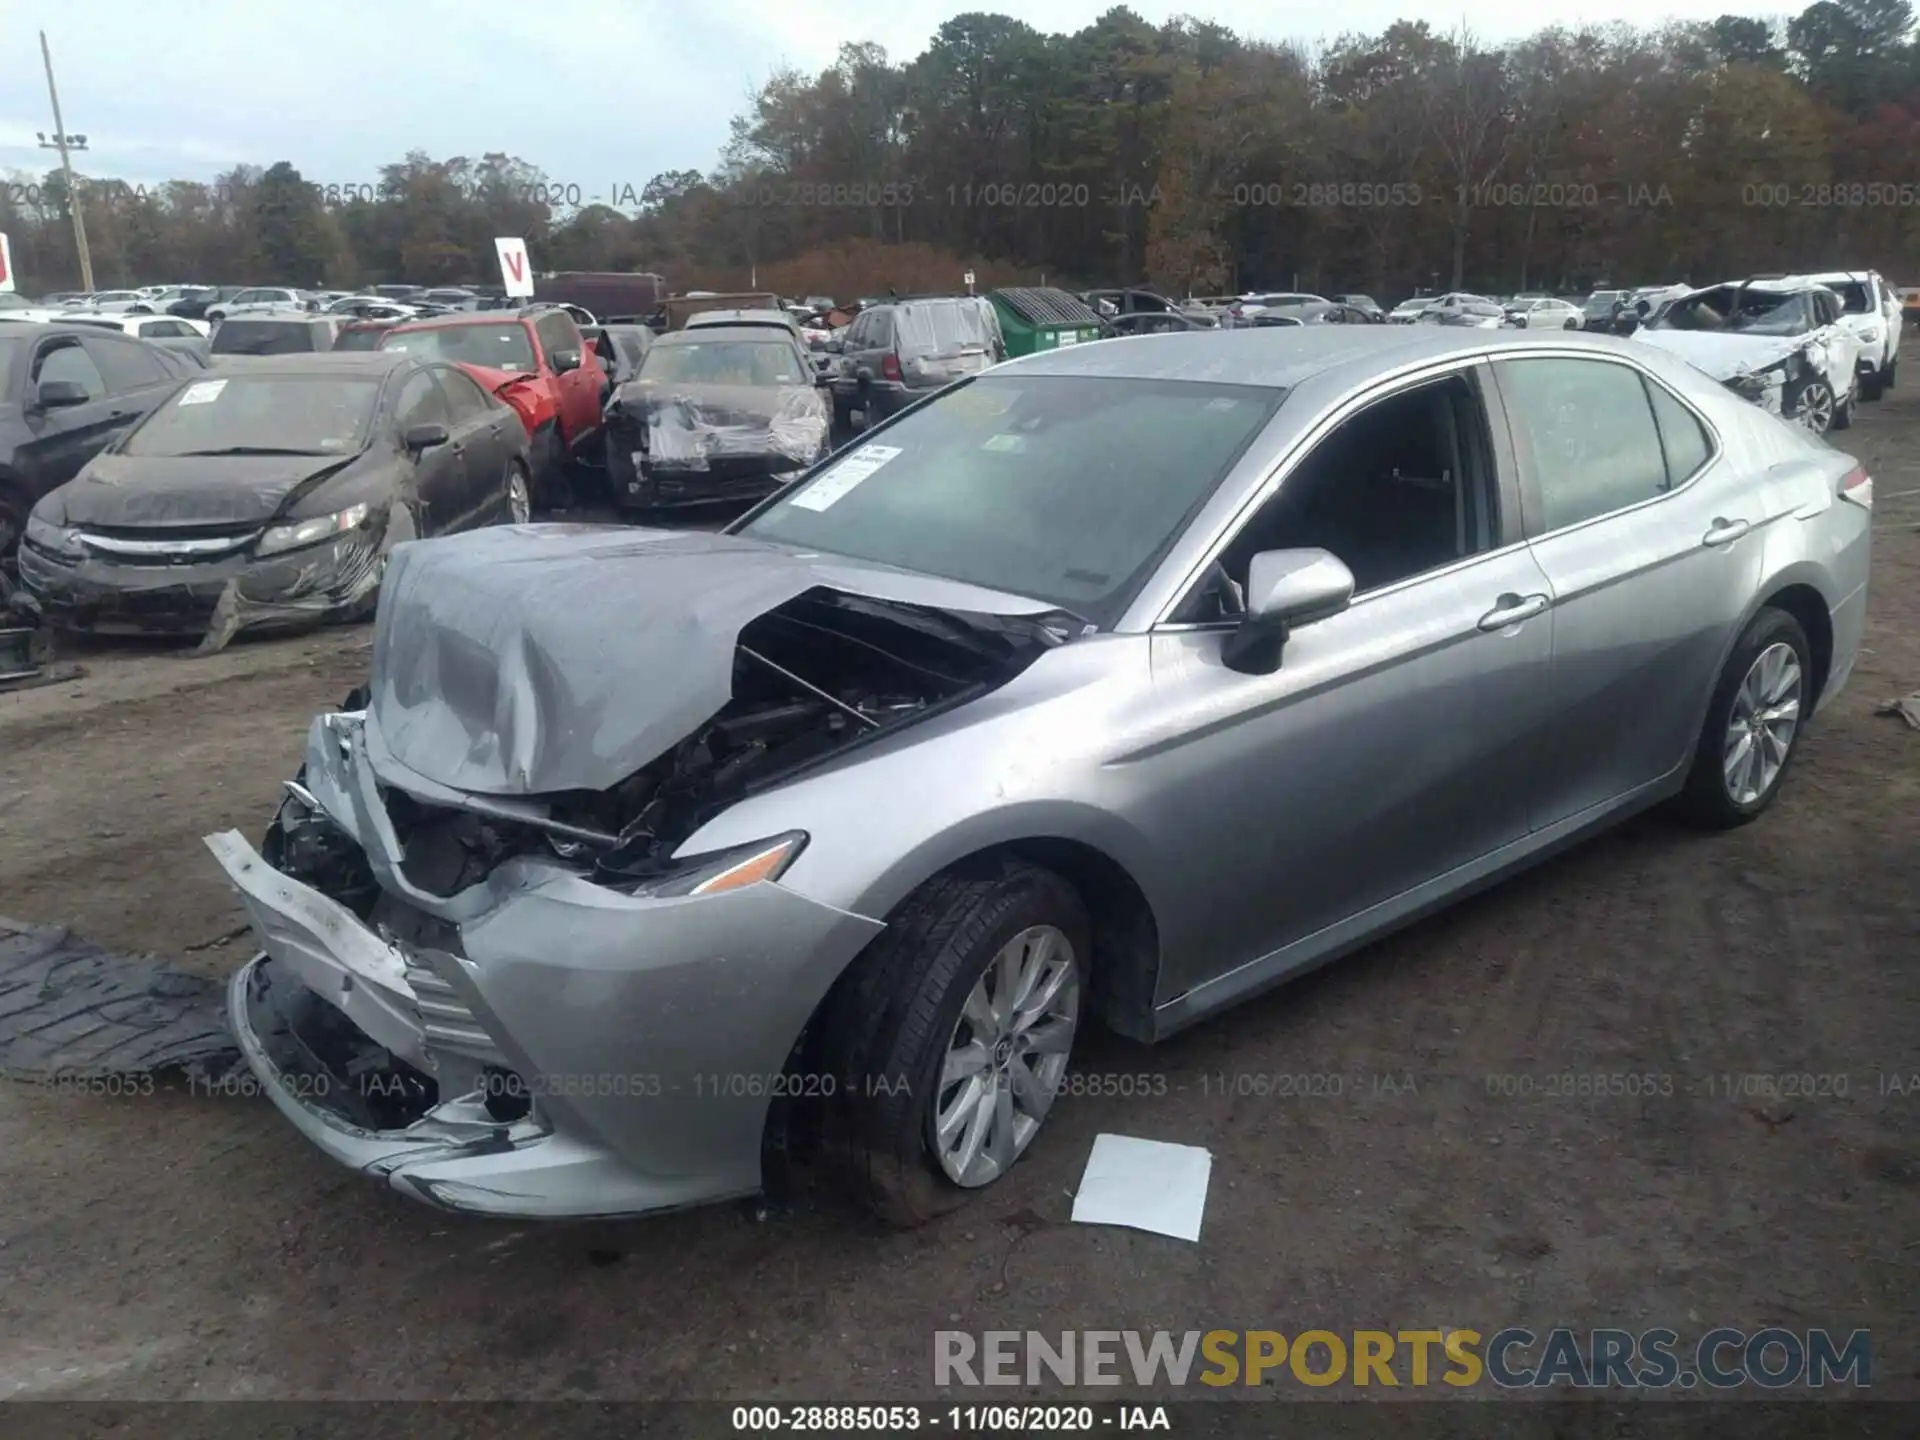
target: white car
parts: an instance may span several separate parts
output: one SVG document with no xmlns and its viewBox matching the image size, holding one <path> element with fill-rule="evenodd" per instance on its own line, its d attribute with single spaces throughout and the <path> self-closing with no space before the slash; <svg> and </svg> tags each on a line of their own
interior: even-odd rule
<svg viewBox="0 0 1920 1440">
<path fill-rule="evenodd" d="M 77 297 L 62 306 L 69 311 L 99 314 L 127 313 L 137 308 L 152 309 L 145 296 L 134 290 L 108 290 Z"/>
<path fill-rule="evenodd" d="M 1903 325 L 1903 308 L 1899 297 L 1876 271 L 1827 272 L 1803 277 L 1834 292 L 1844 305 L 1842 321 L 1853 333 L 1861 348 L 1857 361 L 1859 397 L 1873 402 L 1894 385 Z"/>
<path fill-rule="evenodd" d="M 1328 304 L 1325 298 L 1317 295 L 1295 292 L 1277 292 L 1251 293 L 1242 296 L 1228 311 L 1222 322 L 1227 327 L 1243 327 L 1251 324 L 1254 317 L 1268 310 L 1297 308 L 1303 306 Z"/>
<path fill-rule="evenodd" d="M 61 317 L 63 322 L 117 330 L 125 334 L 143 339 L 206 340 L 210 335 L 212 327 L 203 321 L 161 314 L 121 313 L 70 313 Z"/>
<path fill-rule="evenodd" d="M 307 292 L 291 288 L 269 287 L 256 287 L 243 290 L 228 300 L 209 306 L 204 317 L 214 325 L 233 315 L 290 309 L 309 309 L 310 304 Z"/>
<path fill-rule="evenodd" d="M 1400 303 L 1389 312 L 1387 318 L 1390 323 L 1413 323 L 1421 313 L 1439 297 L 1431 296 L 1411 298 Z"/>
<path fill-rule="evenodd" d="M 376 295 L 349 294 L 337 297 L 324 304 L 323 313 L 363 320 L 390 320 L 401 321 L 414 318 L 420 313 L 417 307 Z"/>
<path fill-rule="evenodd" d="M 1771 413 L 1797 421 L 1817 435 L 1849 427 L 1854 412 L 1859 341 L 1842 319 L 1843 306 L 1835 292 L 1801 277 L 1772 277 L 1717 285 L 1691 291 L 1665 304 L 1651 321 L 1633 331 L 1635 338 L 1681 357 Z"/>
<path fill-rule="evenodd" d="M 1414 317 L 1418 323 L 1439 323 L 1450 316 L 1457 316 L 1469 307 L 1497 306 L 1495 302 L 1484 296 L 1468 292 L 1449 292 L 1431 298 Z"/>
<path fill-rule="evenodd" d="M 1536 328 L 1574 330 L 1582 329 L 1583 313 L 1580 307 L 1564 300 L 1548 297 L 1528 297 L 1516 299 L 1506 306 L 1506 323 L 1517 328 Z"/>
</svg>

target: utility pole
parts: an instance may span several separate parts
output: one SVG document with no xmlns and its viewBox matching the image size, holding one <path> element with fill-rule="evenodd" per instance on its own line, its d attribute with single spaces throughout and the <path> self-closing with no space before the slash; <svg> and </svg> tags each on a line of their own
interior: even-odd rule
<svg viewBox="0 0 1920 1440">
<path fill-rule="evenodd" d="M 95 287 L 83 216 L 83 205 L 74 180 L 69 151 L 69 140 L 78 140 L 80 149 L 85 147 L 84 137 L 69 137 L 64 130 L 46 33 L 42 30 L 39 35 L 56 130 L 52 142 L 41 139 L 42 148 L 56 148 L 59 152 L 72 219 L 83 290 L 91 293 Z"/>
</svg>

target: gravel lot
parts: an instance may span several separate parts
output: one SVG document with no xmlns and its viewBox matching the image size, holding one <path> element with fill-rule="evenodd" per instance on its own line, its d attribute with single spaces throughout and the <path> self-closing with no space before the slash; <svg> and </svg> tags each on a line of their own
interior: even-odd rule
<svg viewBox="0 0 1920 1440">
<path fill-rule="evenodd" d="M 1906 382 L 1836 440 L 1868 461 L 1880 492 L 1869 648 L 1845 696 L 1810 736 L 1780 805 L 1757 826 L 1709 839 L 1647 817 L 1320 974 L 1151 1050 L 1100 1038 L 1080 1060 L 1084 1072 L 1164 1078 L 1165 1094 L 1063 1099 L 1038 1150 L 984 1200 L 917 1234 L 881 1234 L 829 1195 L 808 1192 L 767 1214 L 736 1205 L 618 1226 L 540 1228 L 445 1217 L 341 1169 L 304 1143 L 264 1101 L 167 1090 L 138 1100 L 76 1099 L 0 1084 L 0 1396 L 861 1400 L 930 1398 L 934 1328 L 1423 1328 L 1534 1325 L 1872 1329 L 1878 1395 L 1920 1394 L 1920 1093 L 1885 1094 L 1883 1077 L 1920 1075 L 1920 734 L 1872 709 L 1920 681 L 1920 357 L 1909 356 Z M 246 958 L 237 908 L 199 837 L 232 826 L 257 835 L 298 758 L 308 717 L 358 683 L 369 652 L 361 629 L 233 648 L 213 658 L 127 646 L 88 655 L 81 681 L 0 698 L 0 912 L 225 974 Z M 1073 1190 L 1096 1131 L 1207 1145 L 1217 1158 L 1200 1243 L 1067 1224 Z M 1671 1074 L 1671 1097 L 1574 1100 L 1489 1095 L 1487 1077 L 1566 1071 Z M 1718 1076 L 1845 1075 L 1846 1095 L 1788 1101 L 1725 1097 Z M 1236 1076 L 1338 1074 L 1340 1098 L 1281 1099 Z"/>
</svg>

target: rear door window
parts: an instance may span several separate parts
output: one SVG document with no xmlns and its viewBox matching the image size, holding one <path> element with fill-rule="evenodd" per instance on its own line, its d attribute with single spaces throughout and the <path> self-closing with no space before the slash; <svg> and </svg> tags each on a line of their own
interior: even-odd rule
<svg viewBox="0 0 1920 1440">
<path fill-rule="evenodd" d="M 1668 465 L 1651 403 L 1638 371 L 1626 365 L 1596 360 L 1545 357 L 1501 362 L 1495 367 L 1508 410 L 1514 446 L 1537 480 L 1541 514 L 1529 517 L 1529 529 L 1536 537 L 1654 498 L 1670 489 Z"/>
</svg>

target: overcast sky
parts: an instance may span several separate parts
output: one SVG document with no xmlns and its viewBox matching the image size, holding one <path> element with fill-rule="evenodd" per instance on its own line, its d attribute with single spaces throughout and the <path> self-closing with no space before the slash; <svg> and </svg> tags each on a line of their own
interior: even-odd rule
<svg viewBox="0 0 1920 1440">
<path fill-rule="evenodd" d="M 0 170 L 45 171 L 55 160 L 34 138 L 53 127 L 35 31 L 45 28 L 52 48 L 66 129 L 90 139 L 83 172 L 147 183 L 173 178 L 209 179 L 236 163 L 293 162 L 310 181 L 338 186 L 376 181 L 380 166 L 418 148 L 437 158 L 506 150 L 592 202 L 670 169 L 710 169 L 749 93 L 782 65 L 817 71 L 849 40 L 878 42 L 898 61 L 917 55 L 942 21 L 966 11 L 1004 9 L 1047 31 L 1075 31 L 1111 7 L 1107 0 L 1022 0 L 1019 5 L 916 0 L 864 5 L 825 0 L 568 0 L 563 4 L 483 4 L 470 0 L 332 0 L 322 6 L 276 0 L 0 0 Z M 1340 6 L 1250 0 L 1174 3 L 1139 0 L 1131 8 L 1156 23 L 1174 14 L 1197 14 L 1255 37 L 1313 42 L 1345 29 L 1375 33 L 1404 14 L 1449 30 L 1464 21 L 1485 39 L 1509 39 L 1554 24 L 1620 20 L 1646 27 L 1671 18 L 1708 18 L 1739 6 L 1720 0 L 1473 0 L 1410 7 L 1392 0 L 1352 0 Z"/>
</svg>

